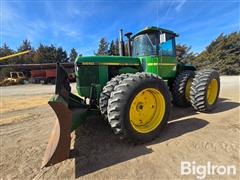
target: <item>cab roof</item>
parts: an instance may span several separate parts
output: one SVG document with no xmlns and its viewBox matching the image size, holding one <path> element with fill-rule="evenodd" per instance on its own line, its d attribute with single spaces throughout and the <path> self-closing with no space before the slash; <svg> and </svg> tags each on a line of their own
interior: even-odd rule
<svg viewBox="0 0 240 180">
<path fill-rule="evenodd" d="M 166 33 L 171 34 L 177 37 L 178 36 L 180 35 L 178 34 L 173 31 L 157 27 L 153 26 L 148 26 L 146 27 L 142 30 L 138 32 L 134 35 L 131 37 L 133 38 L 141 34 L 142 34 L 152 31 L 159 31 L 163 33 Z"/>
</svg>

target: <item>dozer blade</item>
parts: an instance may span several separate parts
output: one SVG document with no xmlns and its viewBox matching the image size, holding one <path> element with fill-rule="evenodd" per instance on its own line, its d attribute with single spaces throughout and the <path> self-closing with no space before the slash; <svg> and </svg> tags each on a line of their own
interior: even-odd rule
<svg viewBox="0 0 240 180">
<path fill-rule="evenodd" d="M 42 167 L 47 167 L 60 162 L 68 158 L 69 156 L 71 137 L 70 138 L 71 129 L 71 125 L 72 115 L 71 111 L 67 108 L 62 103 L 58 102 L 57 103 L 49 102 L 49 105 L 52 107 L 56 114 L 58 119 L 55 123 L 52 132 L 48 141 L 48 143 L 43 160 L 42 165 Z"/>
<path fill-rule="evenodd" d="M 70 92 L 71 90 L 70 85 L 67 78 L 67 73 L 61 65 L 57 64 L 57 73 L 56 88 L 55 95 L 50 99 L 49 104 L 52 108 L 56 114 L 57 118 L 54 127 L 50 136 L 42 163 L 42 168 L 50 166 L 69 158 L 70 147 L 71 139 L 71 132 L 80 126 L 81 123 L 88 117 L 93 114 L 91 109 L 85 103 L 81 98 L 76 96 Z"/>
</svg>

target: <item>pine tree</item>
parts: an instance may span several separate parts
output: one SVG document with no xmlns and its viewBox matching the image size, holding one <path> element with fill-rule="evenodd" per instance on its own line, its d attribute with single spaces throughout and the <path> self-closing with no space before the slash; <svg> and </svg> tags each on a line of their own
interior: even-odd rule
<svg viewBox="0 0 240 180">
<path fill-rule="evenodd" d="M 119 42 L 118 37 L 115 41 L 115 51 L 114 55 L 119 56 Z"/>
<path fill-rule="evenodd" d="M 192 62 L 196 55 L 197 54 L 195 54 L 191 51 L 191 47 L 188 47 L 188 46 L 184 44 L 184 45 L 179 44 L 177 45 L 176 46 L 176 57 L 178 62 L 187 63 L 188 63 Z"/>
<path fill-rule="evenodd" d="M 101 38 L 99 43 L 98 52 L 97 51 L 96 55 L 107 55 L 108 53 L 108 44 L 105 38 Z"/>
<path fill-rule="evenodd" d="M 78 55 L 78 54 L 75 48 L 72 48 L 69 56 L 71 62 L 74 62 Z"/>
<path fill-rule="evenodd" d="M 35 54 L 34 55 L 33 59 L 34 63 L 51 63 L 62 62 L 66 62 L 67 60 L 67 54 L 66 50 L 65 50 L 61 47 L 56 48 L 54 45 L 47 46 L 42 44 L 40 44 L 40 45 L 37 49 Z"/>
<path fill-rule="evenodd" d="M 4 43 L 0 49 L 0 57 L 2 57 L 13 54 L 14 52 L 15 51 L 10 48 L 9 47 L 7 44 L 8 43 Z"/>
<path fill-rule="evenodd" d="M 64 51 L 62 47 L 59 47 L 55 49 L 57 50 L 55 50 L 56 52 L 56 56 L 54 60 L 53 58 L 53 62 L 67 62 L 67 53 L 65 49 Z"/>
<path fill-rule="evenodd" d="M 25 40 L 23 40 L 22 44 L 20 46 L 17 51 L 20 52 L 28 50 L 32 50 L 31 44 L 30 41 L 29 42 L 26 38 Z"/>
<path fill-rule="evenodd" d="M 114 41 L 112 40 L 110 44 L 109 50 L 108 53 L 110 55 L 115 55 L 116 49 Z"/>
<path fill-rule="evenodd" d="M 26 63 L 31 63 L 33 58 L 33 53 L 32 54 L 28 54 L 16 57 L 15 60 L 16 58 L 16 62 L 17 64 Z M 29 50 L 32 50 L 33 51 L 33 48 L 31 46 L 30 40 L 29 42 L 26 38 L 22 43 L 17 50 L 17 52 L 21 52 Z"/>
<path fill-rule="evenodd" d="M 236 75 L 240 73 L 240 62 L 239 58 L 240 54 L 240 32 L 234 32 L 228 35 L 221 34 L 213 41 L 207 47 L 207 48 L 196 57 L 193 62 L 199 69 L 204 68 L 213 68 L 217 70 L 222 74 L 231 75 Z"/>
<path fill-rule="evenodd" d="M 14 50 L 11 49 L 7 44 L 8 43 L 4 43 L 0 49 L 0 57 L 2 57 L 16 53 L 14 51 Z M 4 61 L 0 61 L 0 64 L 13 64 L 14 63 L 13 58 L 11 59 L 6 60 Z"/>
<path fill-rule="evenodd" d="M 47 56 L 46 55 L 46 47 L 42 44 L 40 44 L 38 48 L 37 48 L 33 58 L 33 62 L 36 63 L 45 63 L 46 61 Z"/>
</svg>

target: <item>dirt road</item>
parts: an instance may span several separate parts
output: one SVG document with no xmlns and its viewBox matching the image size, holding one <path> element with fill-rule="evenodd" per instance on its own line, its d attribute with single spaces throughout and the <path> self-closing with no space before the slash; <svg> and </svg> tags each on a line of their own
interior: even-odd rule
<svg viewBox="0 0 240 180">
<path fill-rule="evenodd" d="M 240 76 L 226 77 L 221 77 L 222 88 L 221 88 L 220 97 L 217 108 L 212 112 L 207 114 L 203 113 L 195 113 L 192 108 L 184 109 L 173 107 L 171 119 L 168 126 L 163 132 L 159 138 L 150 143 L 136 146 L 120 140 L 114 136 L 107 124 L 97 117 L 89 119 L 85 124 L 76 131 L 72 142 L 72 146 L 76 152 L 73 158 L 44 170 L 40 170 L 41 161 L 47 142 L 50 132 L 55 120 L 55 115 L 51 109 L 46 103 L 54 91 L 54 86 L 48 85 L 21 85 L 1 88 L 0 148 L 0 178 L 5 179 L 72 179 L 76 178 L 89 179 L 180 179 L 186 178 L 195 179 L 196 175 L 188 175 L 182 176 L 180 172 L 180 167 L 181 161 L 195 161 L 197 164 L 206 165 L 208 161 L 216 165 L 235 165 L 237 169 L 237 175 L 225 175 L 221 176 L 217 175 L 210 175 L 206 177 L 209 179 L 216 179 L 221 178 L 234 179 L 238 179 L 240 163 L 240 111 L 239 86 Z M 71 84 L 74 88 L 75 84 Z"/>
</svg>

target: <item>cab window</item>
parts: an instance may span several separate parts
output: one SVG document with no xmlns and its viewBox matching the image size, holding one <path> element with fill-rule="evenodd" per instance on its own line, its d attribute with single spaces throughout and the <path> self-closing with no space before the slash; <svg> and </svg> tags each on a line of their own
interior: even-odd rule
<svg viewBox="0 0 240 180">
<path fill-rule="evenodd" d="M 166 42 L 160 43 L 159 50 L 159 55 L 166 56 L 175 56 L 175 43 L 174 36 L 169 34 L 166 34 Z"/>
<path fill-rule="evenodd" d="M 156 55 L 157 53 L 156 46 L 157 48 L 157 40 L 156 33 L 144 33 L 146 34 L 137 35 L 139 36 L 135 37 L 132 44 L 133 48 L 133 57 L 141 56 Z"/>
</svg>

